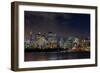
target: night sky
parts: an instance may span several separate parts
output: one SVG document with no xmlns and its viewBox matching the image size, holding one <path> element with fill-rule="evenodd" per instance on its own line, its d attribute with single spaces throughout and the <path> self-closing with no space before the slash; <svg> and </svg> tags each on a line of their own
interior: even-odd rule
<svg viewBox="0 0 100 73">
<path fill-rule="evenodd" d="M 46 32 L 51 32 L 55 33 L 60 36 L 76 36 L 89 37 L 90 35 L 90 14 L 81 14 L 77 13 L 79 14 L 71 13 L 64 13 L 48 12 L 44 12 L 28 11 L 24 11 L 24 17 L 25 15 L 24 20 L 25 30 L 24 28 L 25 32 L 25 36 L 29 36 L 29 32 L 31 31 L 35 34 L 39 32 L 43 33 Z"/>
</svg>

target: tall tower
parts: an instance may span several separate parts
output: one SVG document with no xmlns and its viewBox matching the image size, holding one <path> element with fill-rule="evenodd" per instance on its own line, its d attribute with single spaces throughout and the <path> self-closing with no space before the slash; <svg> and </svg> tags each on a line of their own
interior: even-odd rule
<svg viewBox="0 0 100 73">
<path fill-rule="evenodd" d="M 30 46 L 32 46 L 33 40 L 32 30 L 29 34 Z"/>
</svg>

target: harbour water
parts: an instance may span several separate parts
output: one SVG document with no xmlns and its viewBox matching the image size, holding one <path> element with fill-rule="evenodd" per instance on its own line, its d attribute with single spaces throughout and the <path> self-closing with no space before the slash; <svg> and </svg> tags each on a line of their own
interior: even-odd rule
<svg viewBox="0 0 100 73">
<path fill-rule="evenodd" d="M 24 61 L 40 61 L 53 60 L 62 60 L 75 59 L 85 59 L 90 58 L 90 52 L 85 52 L 87 51 L 83 52 L 25 52 L 24 57 Z"/>
</svg>

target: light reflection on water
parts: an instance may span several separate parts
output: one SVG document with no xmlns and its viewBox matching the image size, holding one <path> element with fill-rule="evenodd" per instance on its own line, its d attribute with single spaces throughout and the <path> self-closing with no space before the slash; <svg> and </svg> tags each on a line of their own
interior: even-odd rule
<svg viewBox="0 0 100 73">
<path fill-rule="evenodd" d="M 71 59 L 85 59 L 83 58 L 87 59 L 85 58 L 90 58 L 90 52 L 72 52 L 68 53 L 54 52 L 47 52 L 49 53 L 41 52 L 25 52 L 25 55 L 24 60 L 27 61 L 39 61 L 52 60 L 58 60 Z"/>
</svg>

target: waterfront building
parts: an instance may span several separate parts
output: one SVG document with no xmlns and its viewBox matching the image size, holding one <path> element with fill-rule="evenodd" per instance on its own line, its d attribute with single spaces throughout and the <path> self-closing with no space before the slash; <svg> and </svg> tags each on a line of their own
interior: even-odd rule
<svg viewBox="0 0 100 73">
<path fill-rule="evenodd" d="M 70 50 L 72 47 L 72 41 L 68 40 L 67 39 L 64 43 L 64 49 Z"/>
<path fill-rule="evenodd" d="M 47 44 L 47 41 L 44 36 L 40 33 L 38 34 L 36 34 L 35 41 L 35 46 L 40 49 L 45 49 Z"/>
<path fill-rule="evenodd" d="M 88 39 L 83 39 L 81 42 L 82 49 L 86 51 L 90 51 L 90 40 Z"/>
<path fill-rule="evenodd" d="M 75 38 L 71 37 L 69 37 L 65 39 L 64 45 L 64 49 L 71 50 L 73 45 L 73 39 Z"/>
<path fill-rule="evenodd" d="M 59 46 L 60 48 L 64 48 L 64 39 L 62 38 L 60 38 L 59 42 Z"/>
<path fill-rule="evenodd" d="M 29 48 L 30 46 L 30 40 L 25 40 L 24 42 L 24 46 L 25 48 Z"/>
<path fill-rule="evenodd" d="M 56 34 L 52 33 L 53 32 L 48 32 L 48 48 L 57 48 L 57 39 Z"/>
</svg>

